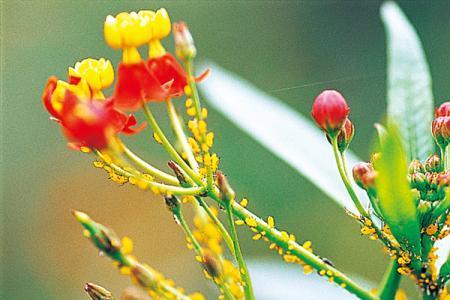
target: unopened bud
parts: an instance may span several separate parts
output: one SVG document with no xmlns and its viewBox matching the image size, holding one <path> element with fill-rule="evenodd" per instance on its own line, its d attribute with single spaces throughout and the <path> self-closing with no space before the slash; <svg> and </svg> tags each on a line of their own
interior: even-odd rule
<svg viewBox="0 0 450 300">
<path fill-rule="evenodd" d="M 94 221 L 86 214 L 82 212 L 78 211 L 73 211 L 73 214 L 77 220 L 89 233 L 89 237 L 98 249 L 104 252 L 109 255 L 111 255 L 119 251 L 121 247 L 121 243 L 119 238 L 115 232 L 111 229 L 101 224 Z"/>
<path fill-rule="evenodd" d="M 222 172 L 218 171 L 216 177 L 221 198 L 226 202 L 233 201 L 234 201 L 235 196 L 235 192 L 234 191 L 229 184 L 228 181 L 225 176 Z"/>
<path fill-rule="evenodd" d="M 170 196 L 166 196 L 164 197 L 167 208 L 172 212 L 175 213 L 180 207 L 181 202 L 180 201 L 178 198 L 178 197 L 172 195 Z"/>
<path fill-rule="evenodd" d="M 222 274 L 222 267 L 220 263 L 216 257 L 211 253 L 207 252 L 204 256 L 203 258 L 204 262 L 204 266 L 209 275 L 213 277 L 214 278 L 220 278 Z"/>
<path fill-rule="evenodd" d="M 409 175 L 411 186 L 412 188 L 416 188 L 417 190 L 422 191 L 426 190 L 428 183 L 427 177 L 422 173 L 414 173 Z"/>
<path fill-rule="evenodd" d="M 168 166 L 172 169 L 180 184 L 180 185 L 184 185 L 187 183 L 184 175 L 181 169 L 178 164 L 177 165 L 174 161 L 170 160 L 168 163 Z"/>
<path fill-rule="evenodd" d="M 367 190 L 370 188 L 374 187 L 375 184 L 376 172 L 374 169 L 372 164 L 370 163 L 360 162 L 362 163 L 359 163 L 353 167 L 353 175 L 354 179 L 358 186 L 360 186 L 362 189 Z"/>
<path fill-rule="evenodd" d="M 185 22 L 178 22 L 173 24 L 173 34 L 175 42 L 176 54 L 180 59 L 185 60 L 193 59 L 196 55 L 196 49 L 193 38 Z"/>
<path fill-rule="evenodd" d="M 435 111 L 435 118 L 447 116 L 450 116 L 450 102 L 445 102 L 439 106 Z"/>
<path fill-rule="evenodd" d="M 100 286 L 92 283 L 86 283 L 84 287 L 85 291 L 92 300 L 112 300 L 113 298 L 111 292 Z"/>
<path fill-rule="evenodd" d="M 427 158 L 427 159 L 425 162 L 425 167 L 426 171 L 431 172 L 437 172 L 439 171 L 441 167 L 441 163 L 440 158 L 437 154 L 434 154 Z"/>
<path fill-rule="evenodd" d="M 152 287 L 155 283 L 155 277 L 145 266 L 138 263 L 136 263 L 131 270 L 131 273 L 134 279 L 138 282 L 140 286 L 145 287 Z"/>
<path fill-rule="evenodd" d="M 437 144 L 442 148 L 444 148 L 449 144 L 450 140 L 450 117 L 448 116 L 441 116 L 443 117 L 438 117 L 433 120 L 432 125 L 432 134 Z"/>
<path fill-rule="evenodd" d="M 344 122 L 343 127 L 341 128 L 337 137 L 338 146 L 339 150 L 341 153 L 345 151 L 348 147 L 352 140 L 354 136 L 354 127 L 351 121 L 347 118 Z"/>
<path fill-rule="evenodd" d="M 427 201 L 422 201 L 422 199 L 419 203 L 418 208 L 418 212 L 420 216 L 423 216 L 427 214 L 432 208 L 431 203 Z"/>
<path fill-rule="evenodd" d="M 324 131 L 333 139 L 339 132 L 348 116 L 350 110 L 344 97 L 338 91 L 332 90 L 326 90 L 319 94 L 316 98 L 313 104 L 311 114 L 317 125 Z"/>
<path fill-rule="evenodd" d="M 447 172 L 442 172 L 438 174 L 436 181 L 437 181 L 438 186 L 443 187 L 448 187 L 450 184 L 450 171 L 445 171 Z"/>
<path fill-rule="evenodd" d="M 409 168 L 409 174 L 418 173 L 425 173 L 425 168 L 421 162 L 419 160 L 415 159 L 410 163 Z"/>
</svg>

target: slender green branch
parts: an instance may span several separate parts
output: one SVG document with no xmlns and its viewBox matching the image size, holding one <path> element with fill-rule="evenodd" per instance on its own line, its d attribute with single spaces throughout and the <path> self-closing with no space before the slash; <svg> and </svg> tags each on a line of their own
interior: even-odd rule
<svg viewBox="0 0 450 300">
<path fill-rule="evenodd" d="M 196 199 L 199 204 L 205 211 L 219 230 L 223 238 L 232 253 L 234 257 L 235 255 L 233 242 L 227 230 L 222 223 L 215 215 L 211 210 L 207 203 L 201 197 L 197 196 Z"/>
<path fill-rule="evenodd" d="M 397 272 L 398 264 L 396 260 L 392 259 L 389 264 L 384 275 L 379 288 L 379 294 L 380 300 L 389 300 L 394 299 L 400 283 L 401 275 Z"/>
<path fill-rule="evenodd" d="M 150 126 L 154 132 L 160 139 L 163 146 L 169 154 L 180 166 L 192 180 L 194 180 L 196 184 L 200 185 L 204 184 L 198 174 L 193 171 L 190 167 L 183 159 L 171 144 L 157 123 L 149 107 L 144 103 L 143 106 L 144 113 L 148 121 Z"/>
<path fill-rule="evenodd" d="M 237 232 L 235 225 L 232 204 L 235 200 L 231 199 L 226 201 L 228 202 L 225 204 L 232 238 L 234 247 L 235 257 L 236 257 L 240 272 L 243 282 L 245 297 L 246 300 L 253 300 L 254 298 L 252 284 L 247 266 L 246 265 L 242 252 L 240 248 L 239 240 Z"/>
<path fill-rule="evenodd" d="M 161 192 L 168 192 L 174 195 L 189 196 L 194 196 L 202 194 L 205 190 L 204 187 L 187 187 L 173 186 L 154 182 L 138 174 L 134 174 L 130 172 L 125 170 L 119 166 L 112 162 L 108 162 L 105 156 L 101 152 L 96 150 L 95 153 L 110 167 L 111 167 L 114 172 L 122 176 L 129 178 L 134 178 L 147 184 L 151 188 L 155 188 Z"/>
<path fill-rule="evenodd" d="M 194 74 L 193 59 L 187 59 L 185 62 L 185 68 L 188 76 L 188 85 L 190 89 L 192 94 L 192 98 L 195 106 L 197 120 L 201 120 L 202 119 L 201 112 L 201 106 L 198 92 L 195 81 Z"/>
<path fill-rule="evenodd" d="M 138 156 L 128 148 L 121 142 L 121 146 L 127 158 L 141 168 L 146 172 L 151 175 L 162 180 L 167 182 L 167 183 L 175 185 L 179 185 L 177 178 L 171 175 L 166 173 L 151 165 Z"/>
<path fill-rule="evenodd" d="M 178 207 L 172 210 L 174 216 L 179 222 L 188 240 L 188 242 L 192 244 L 194 250 L 199 257 L 202 263 L 204 263 L 204 253 L 203 249 L 193 234 L 184 218 L 183 213 L 182 215 L 181 207 Z M 216 281 L 213 277 L 213 281 L 217 286 L 220 292 L 224 294 L 226 300 L 232 300 L 234 299 L 228 287 L 223 282 L 221 278 L 217 278 Z"/>
<path fill-rule="evenodd" d="M 275 228 L 271 227 L 263 220 L 245 208 L 241 207 L 237 202 L 233 202 L 232 207 L 233 214 L 238 218 L 244 221 L 251 219 L 254 220 L 255 224 L 254 228 L 260 232 L 264 232 L 265 236 L 271 241 L 286 251 L 289 249 L 292 255 L 294 255 L 318 271 L 324 270 L 326 272 L 330 271 L 333 275 L 334 281 L 336 283 L 361 299 L 370 300 L 375 300 L 378 298 L 367 291 L 340 271 L 325 262 L 319 257 L 313 254 L 299 245 L 299 244 L 294 241 L 286 240 L 283 236 L 280 231 Z M 220 193 L 216 190 L 207 194 L 220 205 L 225 206 L 225 204 L 218 194 Z"/>
<path fill-rule="evenodd" d="M 186 153 L 188 161 L 191 167 L 194 171 L 198 172 L 198 164 L 191 149 L 189 143 L 188 145 L 187 139 L 180 121 L 180 119 L 175 107 L 171 99 L 168 99 L 166 102 L 169 116 L 173 129 L 183 149 L 184 153 Z"/>
<path fill-rule="evenodd" d="M 338 148 L 338 146 L 337 137 L 335 137 L 331 139 L 332 143 L 334 156 L 336 161 L 339 173 L 344 184 L 352 200 L 360 214 L 366 217 L 369 217 L 369 214 L 366 212 L 355 193 L 353 188 L 351 185 L 350 181 L 349 181 L 342 162 L 340 152 Z"/>
</svg>

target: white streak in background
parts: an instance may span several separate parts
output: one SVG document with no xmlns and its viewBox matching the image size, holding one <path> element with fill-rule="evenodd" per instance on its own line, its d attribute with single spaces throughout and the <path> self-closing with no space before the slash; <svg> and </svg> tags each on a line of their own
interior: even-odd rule
<svg viewBox="0 0 450 300">
<path fill-rule="evenodd" d="M 259 90 L 248 82 L 210 62 L 205 64 L 212 69 L 211 76 L 200 85 L 200 90 L 211 105 L 217 110 L 222 113 L 236 125 L 308 179 L 332 199 L 342 206 L 356 213 L 356 208 L 347 193 L 339 175 L 334 159 L 331 146 L 327 141 L 324 134 L 308 119 L 277 99 Z M 355 162 L 362 161 L 348 150 L 346 156 L 350 171 Z M 367 208 L 368 200 L 364 192 L 355 185 L 355 189 L 363 204 Z M 305 99 L 304 105 L 312 105 L 312 99 Z"/>
<path fill-rule="evenodd" d="M 437 269 L 440 270 L 441 266 L 446 262 L 450 254 L 450 236 L 448 236 L 442 240 L 437 241 L 435 245 L 438 249 L 436 253 L 438 256 L 438 258 L 436 262 Z"/>
<path fill-rule="evenodd" d="M 248 261 L 249 272 L 254 286 L 255 295 L 256 299 L 267 300 L 295 300 L 299 299 L 306 300 L 326 299 L 333 300 L 344 300 L 357 299 L 357 297 L 333 283 L 328 282 L 327 278 L 321 277 L 315 273 L 307 275 L 303 274 L 301 267 L 286 264 L 276 261 Z M 356 278 L 358 283 L 369 289 L 376 286 L 363 279 Z M 355 275 L 351 277 L 355 280 Z"/>
</svg>

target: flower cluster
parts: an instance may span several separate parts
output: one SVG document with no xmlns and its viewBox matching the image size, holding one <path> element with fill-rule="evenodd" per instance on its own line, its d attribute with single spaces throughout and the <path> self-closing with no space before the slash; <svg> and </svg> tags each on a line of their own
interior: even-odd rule
<svg viewBox="0 0 450 300">
<path fill-rule="evenodd" d="M 371 204 L 369 208 L 363 207 L 351 185 L 348 176 L 344 158 L 344 152 L 352 138 L 354 129 L 352 125 L 347 125 L 349 109 L 343 96 L 335 91 L 324 91 L 316 99 L 313 105 L 312 115 L 317 124 L 326 134 L 328 140 L 332 143 L 339 171 L 344 183 L 360 214 L 348 213 L 361 224 L 361 234 L 368 236 L 371 240 L 380 240 L 384 245 L 386 252 L 397 262 L 397 273 L 410 276 L 427 294 L 437 295 L 445 288 L 439 281 L 436 266 L 435 242 L 449 235 L 448 215 L 450 208 L 448 198 L 450 179 L 450 171 L 444 162 L 446 158 L 446 149 L 450 141 L 450 102 L 446 102 L 436 109 L 435 118 L 432 123 L 432 134 L 441 151 L 440 155 L 436 154 L 431 155 L 423 162 L 415 159 L 410 162 L 407 177 L 417 212 L 417 221 L 420 227 L 420 237 L 422 245 L 420 251 L 413 251 L 398 234 L 393 233 L 388 223 L 392 216 L 386 213 L 380 203 L 379 192 L 377 182 L 380 177 L 377 166 L 381 156 L 390 154 L 374 153 L 370 162 L 363 162 L 356 164 L 353 168 L 353 179 L 358 186 L 366 191 Z M 422 253 L 419 257 L 416 252 Z M 382 136 L 380 143 L 384 142 Z"/>
</svg>

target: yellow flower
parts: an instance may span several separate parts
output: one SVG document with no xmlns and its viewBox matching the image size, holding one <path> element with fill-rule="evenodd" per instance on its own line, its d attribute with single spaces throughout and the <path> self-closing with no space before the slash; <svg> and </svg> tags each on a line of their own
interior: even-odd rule
<svg viewBox="0 0 450 300">
<path fill-rule="evenodd" d="M 70 67 L 68 72 L 69 74 L 69 78 L 83 80 L 85 80 L 87 84 L 94 92 L 94 94 L 108 87 L 113 83 L 114 79 L 114 71 L 112 65 L 110 61 L 103 58 L 97 59 L 88 58 L 76 63 L 74 67 Z"/>
</svg>

